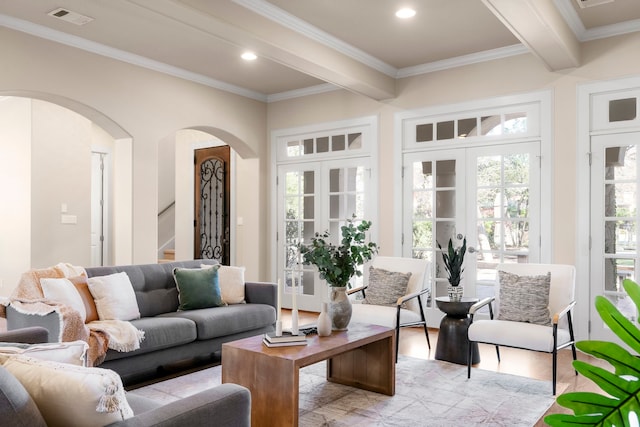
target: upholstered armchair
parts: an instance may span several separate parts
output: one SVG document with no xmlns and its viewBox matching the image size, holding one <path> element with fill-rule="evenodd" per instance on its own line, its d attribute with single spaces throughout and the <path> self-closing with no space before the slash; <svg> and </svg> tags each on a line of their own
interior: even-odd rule
<svg viewBox="0 0 640 427">
<path fill-rule="evenodd" d="M 471 323 L 468 330 L 469 343 L 475 342 L 495 345 L 498 361 L 500 361 L 499 347 L 503 346 L 549 353 L 552 353 L 552 391 L 556 395 L 557 361 L 557 351 L 570 346 L 576 360 L 576 351 L 572 320 L 572 310 L 575 305 L 575 267 L 570 265 L 550 264 L 500 264 L 497 268 L 495 296 L 483 299 L 470 308 Z M 490 318 L 476 320 L 474 316 L 483 306 L 488 306 Z M 471 377 L 471 344 L 469 344 L 468 377 Z"/>
<path fill-rule="evenodd" d="M 429 350 L 431 348 L 424 311 L 425 306 L 430 294 L 430 264 L 427 260 L 411 258 L 378 256 L 365 266 L 363 286 L 351 289 L 347 293 L 351 295 L 362 294 L 363 299 L 356 301 L 353 305 L 352 321 L 374 324 L 395 328 L 396 332 L 396 361 L 398 356 L 400 328 L 411 326 L 423 326 Z"/>
</svg>

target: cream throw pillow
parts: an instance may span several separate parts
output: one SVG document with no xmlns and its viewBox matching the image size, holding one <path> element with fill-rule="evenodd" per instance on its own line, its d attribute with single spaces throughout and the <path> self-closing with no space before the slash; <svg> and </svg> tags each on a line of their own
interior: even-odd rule
<svg viewBox="0 0 640 427">
<path fill-rule="evenodd" d="M 0 364 L 4 363 L 7 357 L 20 355 L 32 357 L 41 360 L 45 360 L 82 366 L 86 365 L 86 353 L 89 345 L 84 341 L 79 340 L 69 342 L 34 344 L 10 343 L 0 343 Z"/>
<path fill-rule="evenodd" d="M 88 280 L 88 287 L 94 299 L 100 320 L 120 320 L 127 321 L 140 318 L 140 314 L 134 290 L 128 275 L 123 272 L 108 275 L 91 277 Z"/>
<path fill-rule="evenodd" d="M 102 426 L 132 417 L 133 412 L 126 399 L 121 379 L 114 371 L 100 368 L 90 368 L 48 361 L 43 361 L 28 357 L 17 356 L 8 358 L 3 366 L 19 380 L 36 404 L 49 427 L 71 427 Z"/>
<path fill-rule="evenodd" d="M 244 280 L 245 267 L 240 267 L 221 265 L 218 271 L 219 285 L 221 290 L 222 300 L 227 304 L 236 304 L 245 303 L 245 278 Z M 211 268 L 214 266 L 202 264 L 201 268 Z"/>
<path fill-rule="evenodd" d="M 43 292 L 45 298 L 52 301 L 56 301 L 71 307 L 80 313 L 82 321 L 85 322 L 86 318 L 86 309 L 81 297 L 74 284 L 68 278 L 41 278 L 40 282 Z"/>
</svg>

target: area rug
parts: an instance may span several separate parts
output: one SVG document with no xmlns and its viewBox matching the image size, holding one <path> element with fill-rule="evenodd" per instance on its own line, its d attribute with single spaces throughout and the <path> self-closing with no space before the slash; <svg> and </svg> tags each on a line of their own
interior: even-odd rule
<svg viewBox="0 0 640 427">
<path fill-rule="evenodd" d="M 492 372 L 473 368 L 471 379 L 467 379 L 466 367 L 452 363 L 401 356 L 396 368 L 396 395 L 388 396 L 328 382 L 325 377 L 326 364 L 322 362 L 302 369 L 300 373 L 299 424 L 306 427 L 319 426 L 396 426 L 400 427 L 423 426 L 533 426 L 553 403 L 555 399 L 551 394 L 551 382 Z M 211 368 L 139 388 L 129 392 L 163 402 L 170 402 L 193 394 L 221 383 L 221 366 Z M 558 394 L 568 385 L 558 383 Z"/>
</svg>

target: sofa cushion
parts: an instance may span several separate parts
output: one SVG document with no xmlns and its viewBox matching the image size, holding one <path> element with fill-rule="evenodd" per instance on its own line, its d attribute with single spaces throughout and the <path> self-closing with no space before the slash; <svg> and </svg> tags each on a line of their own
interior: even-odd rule
<svg viewBox="0 0 640 427">
<path fill-rule="evenodd" d="M 86 353 L 89 345 L 84 341 L 78 339 L 77 341 L 33 344 L 17 343 L 12 343 L 4 342 L 0 343 L 0 363 L 4 362 L 6 356 L 11 356 L 22 355 L 31 357 L 42 360 L 46 360 L 82 366 L 86 364 Z"/>
<path fill-rule="evenodd" d="M 84 303 L 81 296 L 73 283 L 67 278 L 40 278 L 40 284 L 45 298 L 54 301 L 64 304 L 76 310 L 80 315 L 82 322 L 86 322 L 86 311 Z"/>
<path fill-rule="evenodd" d="M 218 273 L 219 265 L 215 265 L 210 268 L 198 269 L 174 268 L 173 274 L 178 290 L 179 306 L 178 310 L 190 310 L 222 306 L 223 304 L 219 283 Z"/>
<path fill-rule="evenodd" d="M 8 371 L 0 365 L 0 412 L 3 425 L 22 427 L 46 427 L 46 424 L 35 403 L 21 383 Z"/>
<path fill-rule="evenodd" d="M 8 358 L 3 366 L 18 379 L 34 401 L 48 426 L 59 426 L 72 427 L 101 426 L 132 417 L 133 412 L 127 402 L 120 377 L 110 369 L 90 368 L 48 361 L 44 361 L 22 356 Z"/>
<path fill-rule="evenodd" d="M 182 318 L 192 320 L 197 325 L 197 340 L 205 340 L 220 337 L 261 328 L 271 325 L 276 321 L 276 315 L 274 307 L 264 304 L 238 304 L 219 307 L 170 313 L 168 313 L 158 316 L 165 318 Z"/>
<path fill-rule="evenodd" d="M 521 276 L 504 271 L 499 271 L 499 282 L 500 286 L 499 293 L 500 303 L 499 301 L 498 319 L 503 320 L 532 323 L 546 326 L 551 326 L 551 317 L 549 307 L 549 297 L 551 276 L 550 272 L 545 275 L 529 276 Z"/>
<path fill-rule="evenodd" d="M 218 272 L 219 283 L 222 299 L 225 304 L 236 304 L 245 303 L 245 278 L 244 280 L 245 267 L 238 267 L 234 266 L 220 265 Z M 215 266 L 203 264 L 202 263 L 201 268 L 212 268 Z"/>
<path fill-rule="evenodd" d="M 76 288 L 84 304 L 86 315 L 85 322 L 88 323 L 99 319 L 99 317 L 93 296 L 90 291 L 88 287 L 88 279 L 86 275 L 77 276 L 69 278 Z"/>
<path fill-rule="evenodd" d="M 126 321 L 135 319 L 140 317 L 140 315 L 135 294 L 130 279 L 126 273 L 122 272 L 104 276 L 99 276 L 88 278 L 88 286 L 94 298 L 100 320 L 121 320 Z"/>
<path fill-rule="evenodd" d="M 391 271 L 371 266 L 369 270 L 369 280 L 365 298 L 365 304 L 388 306 L 396 306 L 399 298 L 407 294 L 407 288 L 412 272 L 406 273 Z"/>
<path fill-rule="evenodd" d="M 105 360 L 111 360 L 125 358 L 137 354 L 147 353 L 163 349 L 182 345 L 196 340 L 197 335 L 195 323 L 188 319 L 182 318 L 160 317 L 155 317 L 151 318 L 142 318 L 131 321 L 131 324 L 145 333 L 145 338 L 140 344 L 140 348 L 132 352 L 126 352 L 108 351 Z"/>
</svg>

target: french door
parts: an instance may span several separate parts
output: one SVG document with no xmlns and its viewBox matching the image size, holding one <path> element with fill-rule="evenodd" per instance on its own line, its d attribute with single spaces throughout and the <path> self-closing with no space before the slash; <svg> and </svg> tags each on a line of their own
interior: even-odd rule
<svg viewBox="0 0 640 427">
<path fill-rule="evenodd" d="M 537 262 L 540 257 L 540 142 L 523 142 L 477 147 L 417 152 L 404 154 L 404 183 L 403 256 L 428 259 L 432 266 L 432 296 L 446 296 L 447 279 L 438 243 L 444 248 L 452 237 L 455 245 L 460 245 L 459 235 L 466 237 L 469 250 L 465 258 L 462 282 L 465 296 L 482 297 L 494 295 L 496 267 L 499 263 Z M 428 324 L 436 327 L 442 315 L 431 299 L 427 305 Z"/>
<path fill-rule="evenodd" d="M 370 190 L 371 172 L 368 158 L 321 161 L 283 165 L 278 167 L 277 192 L 278 231 L 277 236 L 277 277 L 283 287 L 282 301 L 283 307 L 290 307 L 294 276 L 296 281 L 296 300 L 299 310 L 319 311 L 322 301 L 326 301 L 328 291 L 325 282 L 320 280 L 315 267 L 301 265 L 297 247 L 298 243 L 309 243 L 316 232 L 330 231 L 332 243 L 339 244 L 341 233 L 340 227 L 350 218 L 372 220 L 376 226 L 373 207 L 375 198 Z"/>
<path fill-rule="evenodd" d="M 618 338 L 605 326 L 595 308 L 593 302 L 596 295 L 602 295 L 611 300 L 624 315 L 633 321 L 638 320 L 638 312 L 630 297 L 624 292 L 622 281 L 627 278 L 638 281 L 638 243 L 638 189 L 640 181 L 637 155 L 640 144 L 640 132 L 631 132 L 592 136 L 591 141 L 592 164 L 591 169 L 591 259 L 590 320 L 590 339 L 620 342 Z"/>
</svg>

